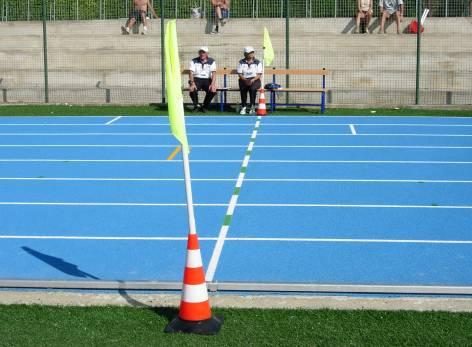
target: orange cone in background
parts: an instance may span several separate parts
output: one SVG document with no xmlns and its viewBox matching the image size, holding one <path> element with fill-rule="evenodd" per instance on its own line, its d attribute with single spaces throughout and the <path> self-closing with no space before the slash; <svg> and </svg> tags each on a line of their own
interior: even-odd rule
<svg viewBox="0 0 472 347">
<path fill-rule="evenodd" d="M 177 332 L 211 335 L 217 334 L 221 328 L 222 320 L 216 317 L 212 317 L 212 314 L 209 302 L 208 293 L 197 234 L 188 234 L 187 253 L 179 315 L 169 323 L 165 330 L 168 333 L 179 333 Z"/>
<path fill-rule="evenodd" d="M 257 115 L 262 116 L 263 116 L 267 115 L 266 108 L 265 96 L 265 92 L 264 88 L 261 88 L 260 91 L 259 102 L 258 104 Z"/>
</svg>

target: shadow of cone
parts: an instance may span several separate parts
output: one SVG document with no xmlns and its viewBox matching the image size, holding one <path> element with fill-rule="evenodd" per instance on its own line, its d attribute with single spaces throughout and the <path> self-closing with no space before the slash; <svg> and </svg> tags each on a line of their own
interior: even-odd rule
<svg viewBox="0 0 472 347">
<path fill-rule="evenodd" d="M 265 94 L 265 90 L 262 88 L 261 87 L 260 92 L 259 101 L 257 111 L 257 115 L 262 116 L 268 115 L 267 114 L 266 107 Z"/>
<path fill-rule="evenodd" d="M 223 321 L 222 319 L 212 316 L 201 256 L 197 234 L 188 234 L 186 265 L 183 283 L 181 302 L 178 316 L 172 320 L 164 330 L 167 333 L 190 333 L 206 335 L 215 335 L 220 331 Z"/>
</svg>

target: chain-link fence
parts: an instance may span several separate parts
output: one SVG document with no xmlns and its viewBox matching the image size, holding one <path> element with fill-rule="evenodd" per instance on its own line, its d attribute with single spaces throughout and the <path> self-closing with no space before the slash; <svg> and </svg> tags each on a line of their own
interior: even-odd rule
<svg viewBox="0 0 472 347">
<path fill-rule="evenodd" d="M 185 63 L 195 56 L 199 45 L 208 46 L 219 67 L 234 68 L 242 55 L 242 46 L 253 45 L 260 58 L 262 49 L 262 29 L 267 26 L 271 34 L 276 57 L 273 65 L 278 68 L 303 69 L 328 69 L 328 103 L 340 105 L 355 104 L 371 105 L 450 104 L 472 104 L 472 33 L 471 0 L 404 0 L 404 17 L 400 25 L 401 35 L 397 35 L 394 16 L 386 21 L 386 34 L 378 34 L 381 23 L 378 0 L 372 4 L 373 17 L 368 24 L 361 20 L 360 32 L 372 34 L 356 34 L 357 0 L 231 0 L 228 24 L 216 26 L 215 14 L 210 0 L 152 0 L 152 5 L 163 19 L 177 18 L 182 62 Z M 162 19 L 147 19 L 147 35 L 141 35 L 144 23 L 138 22 L 129 35 L 122 35 L 121 29 L 134 7 L 132 0 L 0 0 L 0 78 L 1 102 L 106 103 L 153 103 L 163 101 Z M 279 76 L 277 82 L 285 86 L 304 88 L 321 86 L 319 76 Z M 430 10 L 422 35 L 411 34 L 411 24 L 426 8 Z M 290 103 L 313 103 L 319 97 L 309 93 L 289 93 Z M 230 87 L 237 87 L 236 78 L 230 75 L 227 82 Z M 228 96 L 231 102 L 238 102 L 237 92 Z M 220 75 L 219 84 L 224 82 Z"/>
</svg>

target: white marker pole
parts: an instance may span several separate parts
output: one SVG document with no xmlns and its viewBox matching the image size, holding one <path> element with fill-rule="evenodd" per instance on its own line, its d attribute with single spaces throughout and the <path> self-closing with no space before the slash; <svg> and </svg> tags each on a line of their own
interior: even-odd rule
<svg viewBox="0 0 472 347">
<path fill-rule="evenodd" d="M 188 151 L 182 150 L 183 161 L 185 186 L 187 203 L 188 220 L 189 226 L 189 234 L 196 234 L 196 227 L 193 202 L 193 197 L 191 183 L 191 178 Z"/>
</svg>

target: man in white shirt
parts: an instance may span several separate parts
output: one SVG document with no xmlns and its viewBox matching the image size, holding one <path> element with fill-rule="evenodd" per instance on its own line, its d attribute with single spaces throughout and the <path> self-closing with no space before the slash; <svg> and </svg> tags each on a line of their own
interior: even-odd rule
<svg viewBox="0 0 472 347">
<path fill-rule="evenodd" d="M 256 111 L 256 100 L 257 92 L 261 87 L 261 78 L 263 70 L 263 64 L 255 58 L 254 48 L 250 46 L 244 47 L 244 57 L 246 58 L 240 60 L 237 68 L 237 72 L 239 76 L 239 85 L 241 97 L 241 109 L 240 114 L 245 115 L 247 112 L 247 97 L 249 92 L 250 98 L 250 109 L 249 114 L 254 114 Z"/>
<path fill-rule="evenodd" d="M 216 94 L 216 61 L 208 56 L 208 47 L 203 46 L 199 50 L 199 56 L 191 60 L 189 68 L 189 84 L 190 96 L 192 100 L 194 108 L 192 109 L 195 111 L 199 110 L 206 113 L 213 98 Z M 205 91 L 206 95 L 202 105 L 199 104 L 198 99 L 198 91 Z"/>
</svg>

